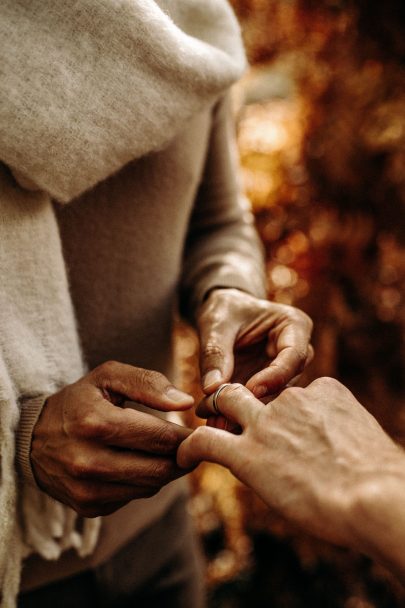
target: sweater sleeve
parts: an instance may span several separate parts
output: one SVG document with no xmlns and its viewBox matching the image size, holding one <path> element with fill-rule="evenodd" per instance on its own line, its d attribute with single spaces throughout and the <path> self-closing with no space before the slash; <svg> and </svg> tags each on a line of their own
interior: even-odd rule
<svg viewBox="0 0 405 608">
<path fill-rule="evenodd" d="M 38 395 L 40 396 L 24 400 L 20 405 L 20 416 L 16 434 L 16 441 L 15 454 L 17 471 L 20 481 L 27 482 L 36 486 L 36 481 L 32 469 L 30 458 L 31 446 L 33 430 L 39 418 L 48 395 Z"/>
<path fill-rule="evenodd" d="M 204 172 L 191 219 L 185 248 L 181 288 L 180 306 L 182 314 L 192 320 L 198 307 L 211 289 L 221 287 L 240 289 L 258 297 L 265 297 L 266 291 L 263 250 L 253 223 L 253 218 L 248 202 L 242 193 L 238 174 L 239 168 L 234 126 L 230 104 L 230 99 L 227 95 L 214 107 L 212 127 Z"/>
</svg>

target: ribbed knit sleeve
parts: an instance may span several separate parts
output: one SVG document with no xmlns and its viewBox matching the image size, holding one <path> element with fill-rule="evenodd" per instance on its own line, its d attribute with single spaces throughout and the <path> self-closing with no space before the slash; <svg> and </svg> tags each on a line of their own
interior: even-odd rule
<svg viewBox="0 0 405 608">
<path fill-rule="evenodd" d="M 32 436 L 33 430 L 40 416 L 42 409 L 47 398 L 47 395 L 41 395 L 34 398 L 25 400 L 20 405 L 20 417 L 16 435 L 16 451 L 15 458 L 20 481 L 36 485 L 36 481 L 31 467 L 30 456 Z"/>
<path fill-rule="evenodd" d="M 204 173 L 191 219 L 185 251 L 181 287 L 180 307 L 183 315 L 192 321 L 196 311 L 206 295 L 212 289 L 218 287 L 237 288 L 259 297 L 266 296 L 263 250 L 253 223 L 253 218 L 248 202 L 242 193 L 239 181 L 239 166 L 235 138 L 234 124 L 230 107 L 230 98 L 226 95 L 214 109 L 211 135 Z"/>
</svg>

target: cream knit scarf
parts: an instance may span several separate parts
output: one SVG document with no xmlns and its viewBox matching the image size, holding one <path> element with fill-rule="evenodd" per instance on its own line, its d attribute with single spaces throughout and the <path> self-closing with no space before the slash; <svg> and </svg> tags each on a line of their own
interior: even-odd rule
<svg viewBox="0 0 405 608">
<path fill-rule="evenodd" d="M 82 556 L 92 551 L 97 539 L 99 521 L 90 519 L 80 532 L 75 529 L 76 517 L 72 510 L 54 501 L 28 483 L 17 484 L 15 472 L 15 433 L 22 408 L 29 408 L 62 385 L 74 381 L 86 370 L 83 364 L 52 201 L 68 202 L 121 168 L 130 161 L 167 145 L 192 115 L 213 103 L 242 73 L 245 63 L 238 26 L 226 0 L 156 0 L 2 0 L 0 7 L 0 430 L 1 452 L 0 517 L 0 580 L 3 607 L 14 607 L 23 556 L 35 551 L 47 559 L 57 559 L 63 550 L 74 546 Z"/>
</svg>

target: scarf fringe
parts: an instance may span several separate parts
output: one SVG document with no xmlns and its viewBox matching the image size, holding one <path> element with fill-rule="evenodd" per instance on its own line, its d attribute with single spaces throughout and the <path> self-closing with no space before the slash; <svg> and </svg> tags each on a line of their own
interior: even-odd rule
<svg viewBox="0 0 405 608">
<path fill-rule="evenodd" d="M 97 543 L 101 520 L 100 518 L 85 520 L 82 531 L 78 532 L 76 528 L 78 517 L 73 510 L 55 501 L 36 488 L 27 486 L 22 489 L 22 514 L 23 528 L 19 525 L 17 487 L 17 482 L 14 461 L 14 452 L 15 430 L 18 420 L 18 408 L 15 399 L 0 399 L 1 478 L 0 493 L 0 577 L 2 594 L 0 601 L 0 608 L 15 608 L 21 573 L 22 559 L 35 552 L 47 560 L 57 560 L 63 551 L 74 548 L 80 556 L 84 557 L 92 553 Z"/>
</svg>

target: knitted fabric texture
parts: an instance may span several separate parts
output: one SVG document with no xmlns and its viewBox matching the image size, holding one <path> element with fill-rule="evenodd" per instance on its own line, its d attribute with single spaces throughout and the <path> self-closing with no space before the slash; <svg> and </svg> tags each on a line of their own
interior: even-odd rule
<svg viewBox="0 0 405 608">
<path fill-rule="evenodd" d="M 149 0 L 84 0 L 55 3 L 50 0 L 4 0 L 1 7 L 0 32 L 1 47 L 0 128 L 0 148 L 2 161 L 60 201 L 68 201 L 119 169 L 129 161 L 166 145 L 193 114 L 215 100 L 219 93 L 239 77 L 244 67 L 244 56 L 236 21 L 228 5 L 222 0 L 153 1 Z"/>
<path fill-rule="evenodd" d="M 245 63 L 237 22 L 225 0 L 154 1 L 150 0 L 72 0 L 56 4 L 50 0 L 4 0 L 0 5 L 0 245 L 0 269 L 2 285 L 0 292 L 0 425 L 1 456 L 0 516 L 0 583 L 3 607 L 13 608 L 18 590 L 21 559 L 33 551 L 48 559 L 57 559 L 63 550 L 74 547 L 82 556 L 94 550 L 100 521 L 88 519 L 80 532 L 76 530 L 76 513 L 42 493 L 33 482 L 31 470 L 25 471 L 25 483 L 17 484 L 15 469 L 15 431 L 22 408 L 31 408 L 30 425 L 34 426 L 46 397 L 85 373 L 52 199 L 67 202 L 122 168 L 129 161 L 166 146 L 192 115 L 210 105 L 242 73 Z"/>
<path fill-rule="evenodd" d="M 38 414 L 46 396 L 54 392 L 62 385 L 76 380 L 84 371 L 77 336 L 53 208 L 48 196 L 41 193 L 26 193 L 15 184 L 6 169 L 0 166 L 0 269 L 3 287 L 0 291 L 0 332 L 1 336 L 0 365 L 0 402 L 1 479 L 0 494 L 0 571 L 3 606 L 13 606 L 19 583 L 20 560 L 34 550 L 48 559 L 56 559 L 65 548 L 74 547 L 82 554 L 93 549 L 99 525 L 98 520 L 87 520 L 81 535 L 75 530 L 76 516 L 73 511 L 53 500 L 28 481 L 17 486 L 14 462 L 14 436 L 21 408 L 32 408 Z"/>
</svg>

